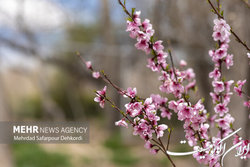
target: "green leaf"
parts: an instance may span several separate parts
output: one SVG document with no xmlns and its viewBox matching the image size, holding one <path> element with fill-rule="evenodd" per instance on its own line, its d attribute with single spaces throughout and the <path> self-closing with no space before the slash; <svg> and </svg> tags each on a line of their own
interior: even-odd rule
<svg viewBox="0 0 250 167">
<path fill-rule="evenodd" d="M 224 11 L 222 10 L 221 12 L 221 16 L 223 16 L 224 15 Z"/>
<path fill-rule="evenodd" d="M 215 48 L 218 49 L 219 48 L 219 44 L 217 43 L 215 43 Z"/>
<path fill-rule="evenodd" d="M 151 36 L 150 38 L 150 42 L 153 43 L 153 40 L 154 36 Z"/>
<path fill-rule="evenodd" d="M 132 8 L 132 17 L 134 15 L 135 9 L 136 8 Z"/>
<path fill-rule="evenodd" d="M 200 143 L 201 142 L 204 142 L 205 140 L 206 139 L 201 139 Z"/>
<path fill-rule="evenodd" d="M 189 99 L 190 97 L 187 93 L 185 96 L 186 99 Z"/>
<path fill-rule="evenodd" d="M 198 91 L 198 86 L 195 86 L 193 89 L 195 93 Z"/>
<path fill-rule="evenodd" d="M 233 128 L 233 124 L 231 122 L 230 124 L 230 128 Z"/>
<path fill-rule="evenodd" d="M 165 70 L 168 71 L 170 66 L 169 64 L 167 65 Z"/>
<path fill-rule="evenodd" d="M 127 20 L 131 22 L 133 22 L 132 18 L 131 17 L 127 17 L 126 21 Z"/>
<path fill-rule="evenodd" d="M 209 118 L 210 117 L 210 113 L 208 113 L 205 115 Z"/>
<path fill-rule="evenodd" d="M 124 0 L 124 6 L 126 6 L 126 0 Z"/>
</svg>

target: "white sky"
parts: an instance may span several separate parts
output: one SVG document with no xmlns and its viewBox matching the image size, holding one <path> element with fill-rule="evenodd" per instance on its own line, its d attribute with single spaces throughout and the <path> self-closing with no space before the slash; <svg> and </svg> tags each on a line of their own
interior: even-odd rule
<svg viewBox="0 0 250 167">
<path fill-rule="evenodd" d="M 66 20 L 67 19 L 62 7 L 58 4 L 51 2 L 53 1 L 45 0 L 0 0 L 0 26 L 5 26 L 9 27 L 14 28 L 16 27 L 17 15 L 18 17 L 19 13 L 23 13 L 23 19 L 26 25 L 27 26 L 32 29 L 41 30 L 48 30 L 56 28 L 61 26 Z"/>
</svg>

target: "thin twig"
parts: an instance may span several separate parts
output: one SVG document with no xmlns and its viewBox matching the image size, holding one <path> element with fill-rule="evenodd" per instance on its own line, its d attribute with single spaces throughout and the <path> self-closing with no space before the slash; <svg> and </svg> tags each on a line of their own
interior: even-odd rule
<svg viewBox="0 0 250 167">
<path fill-rule="evenodd" d="M 242 0 L 243 3 L 249 8 L 250 8 L 250 5 L 247 0 Z"/>
<path fill-rule="evenodd" d="M 178 79 L 176 73 L 174 64 L 172 54 L 170 49 L 168 49 L 169 54 L 170 58 L 173 71 L 175 78 L 176 82 L 178 82 Z"/>
<path fill-rule="evenodd" d="M 122 114 L 124 118 L 125 118 L 130 122 L 132 126 L 134 126 L 134 122 L 133 124 L 132 120 L 130 120 L 126 114 L 118 107 L 115 105 L 115 103 L 105 96 L 104 96 L 100 94 L 96 91 L 95 92 L 95 93 L 103 98 L 110 103 L 112 107 L 116 109 L 118 112 Z"/>
<path fill-rule="evenodd" d="M 169 148 L 170 141 L 172 130 L 170 129 L 168 136 L 168 140 L 166 148 L 167 151 Z"/>
<path fill-rule="evenodd" d="M 122 3 L 121 0 L 118 0 L 119 4 L 123 7 L 124 12 L 132 19 L 133 19 L 133 17 L 128 11 L 126 8 L 125 4 Z"/>
<path fill-rule="evenodd" d="M 100 73 L 104 76 L 100 76 L 101 79 L 108 84 L 109 84 L 120 93 L 123 95 L 124 95 L 130 98 L 131 100 L 134 99 L 134 98 L 127 94 L 127 92 L 122 90 L 122 88 L 121 88 L 112 82 L 109 78 L 104 72 L 105 71 L 100 71 Z M 83 65 L 83 63 L 86 63 L 86 61 L 81 55 L 78 51 L 76 54 L 80 59 Z M 93 67 L 91 65 L 90 69 L 93 73 L 95 71 Z M 135 97 L 138 98 L 140 100 L 145 100 L 145 99 L 138 96 Z"/>
<path fill-rule="evenodd" d="M 234 36 L 235 37 L 237 42 L 238 42 L 245 47 L 247 51 L 250 51 L 250 49 L 248 45 L 247 46 L 246 42 L 243 42 L 240 38 L 233 30 L 232 26 L 231 25 L 231 30 L 230 31 Z M 218 17 L 219 18 L 224 19 L 224 18 L 218 11 L 214 6 L 211 1 L 212 0 L 207 0 L 210 5 L 212 8 L 214 12 Z"/>
</svg>

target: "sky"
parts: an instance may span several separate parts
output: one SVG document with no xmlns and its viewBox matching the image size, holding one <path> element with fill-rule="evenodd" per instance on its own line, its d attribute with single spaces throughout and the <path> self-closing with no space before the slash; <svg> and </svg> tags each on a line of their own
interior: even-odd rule
<svg viewBox="0 0 250 167">
<path fill-rule="evenodd" d="M 0 36 L 9 39 L 14 39 L 20 43 L 27 44 L 24 37 L 21 36 L 19 24 L 17 23 L 21 22 L 37 36 L 40 47 L 38 48 L 42 50 L 48 51 L 53 44 L 63 40 L 64 36 L 64 31 L 65 25 L 69 25 L 77 22 L 86 25 L 94 24 L 98 22 L 101 18 L 101 4 L 99 4 L 102 0 L 0 0 Z M 113 22 L 117 24 L 124 22 L 125 15 L 116 0 L 109 0 L 109 2 L 111 13 L 110 15 Z M 14 50 L 0 46 L 1 51 L 0 56 L 5 57 L 11 55 L 13 58 L 9 58 L 3 59 L 10 64 L 19 64 L 23 59 L 19 57 L 23 55 Z M 135 5 L 132 0 L 128 5 L 128 9 Z"/>
</svg>

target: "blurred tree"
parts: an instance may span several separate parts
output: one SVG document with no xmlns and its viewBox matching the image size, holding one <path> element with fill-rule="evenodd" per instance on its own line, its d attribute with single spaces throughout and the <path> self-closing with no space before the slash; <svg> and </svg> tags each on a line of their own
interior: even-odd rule
<svg viewBox="0 0 250 167">
<path fill-rule="evenodd" d="M 110 5 L 109 0 L 101 0 L 102 10 L 102 14 L 100 27 L 102 34 L 102 42 L 109 46 L 111 46 L 115 44 L 116 43 L 114 33 L 114 28 L 112 25 L 110 14 Z M 101 57 L 103 60 L 105 56 L 105 58 L 106 63 L 104 69 L 108 70 L 104 70 L 111 76 L 112 76 L 112 80 L 118 85 L 120 85 L 120 61 L 121 61 L 119 53 L 119 48 L 115 47 L 114 46 L 113 50 L 109 50 L 108 53 L 102 53 Z M 109 107 L 108 106 L 107 116 L 106 114 L 109 129 L 112 130 L 111 132 L 113 132 L 114 127 L 114 122 L 120 119 L 120 114 Z M 112 90 L 112 98 L 117 105 L 118 106 L 120 106 L 120 99 L 119 94 L 117 94 L 115 90 Z M 106 46 L 104 44 L 103 47 L 105 47 Z M 105 48 L 101 49 L 105 50 Z"/>
</svg>

